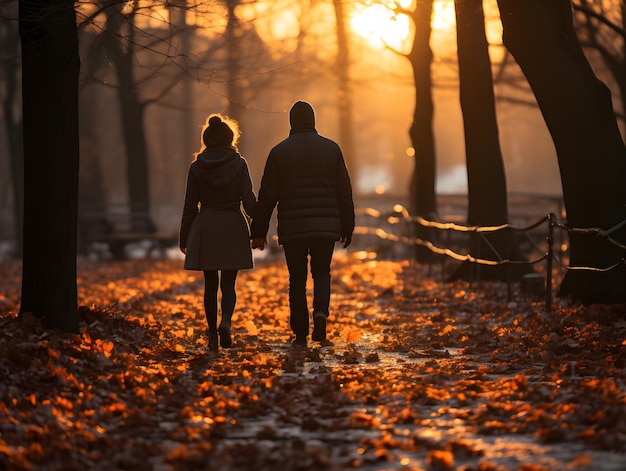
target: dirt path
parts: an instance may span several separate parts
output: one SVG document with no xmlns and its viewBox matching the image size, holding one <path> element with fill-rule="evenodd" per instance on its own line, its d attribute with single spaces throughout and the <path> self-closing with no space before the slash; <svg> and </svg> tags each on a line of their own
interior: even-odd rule
<svg viewBox="0 0 626 471">
<path fill-rule="evenodd" d="M 507 301 L 503 284 L 444 284 L 426 276 L 427 269 L 402 262 L 363 260 L 353 256 L 334 260 L 332 314 L 327 343 L 312 343 L 305 349 L 291 347 L 288 325 L 287 274 L 283 261 L 260 263 L 256 270 L 241 273 L 238 282 L 238 307 L 234 323 L 234 349 L 207 353 L 202 305 L 202 282 L 196 273 L 182 271 L 175 261 L 80 262 L 81 335 L 75 336 L 44 330 L 34 319 L 17 320 L 20 270 L 13 264 L 3 264 L 0 282 L 7 290 L 0 297 L 0 469 L 265 470 L 273 469 L 554 470 L 584 469 L 605 471 L 626 469 L 626 372 L 626 324 L 623 307 L 560 306 L 548 314 L 540 302 L 514 293 L 513 302 Z"/>
</svg>

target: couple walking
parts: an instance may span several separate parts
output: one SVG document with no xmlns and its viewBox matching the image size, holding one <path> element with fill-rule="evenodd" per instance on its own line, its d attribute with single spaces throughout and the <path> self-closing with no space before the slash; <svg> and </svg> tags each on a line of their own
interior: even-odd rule
<svg viewBox="0 0 626 471">
<path fill-rule="evenodd" d="M 335 142 L 318 134 L 315 127 L 315 113 L 309 102 L 297 101 L 290 110 L 289 118 L 291 128 L 289 136 L 271 150 L 267 159 L 257 200 L 254 193 L 247 164 L 237 151 L 239 132 L 237 123 L 221 115 L 210 116 L 202 134 L 203 145 L 189 169 L 180 233 L 179 245 L 185 256 L 184 269 L 203 271 L 205 280 L 204 303 L 207 320 L 210 349 L 227 348 L 232 347 L 231 320 L 236 302 L 236 279 L 238 270 L 253 268 L 251 248 L 264 250 L 270 219 L 276 205 L 278 241 L 283 247 L 289 275 L 290 326 L 295 337 L 293 344 L 306 346 L 310 327 L 309 311 L 306 294 L 309 258 L 314 287 L 312 341 L 325 341 L 330 299 L 330 266 L 335 242 L 339 240 L 345 249 L 350 245 L 355 222 L 351 183 L 341 150 Z M 221 292 L 221 320 L 218 328 L 218 287 Z"/>
</svg>

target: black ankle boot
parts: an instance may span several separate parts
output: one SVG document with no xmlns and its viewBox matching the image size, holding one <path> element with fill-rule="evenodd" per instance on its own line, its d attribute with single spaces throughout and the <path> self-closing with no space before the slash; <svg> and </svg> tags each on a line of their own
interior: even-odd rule
<svg viewBox="0 0 626 471">
<path fill-rule="evenodd" d="M 313 316 L 314 322 L 314 327 L 312 335 L 312 340 L 321 342 L 326 339 L 326 329 L 327 319 L 325 314 L 321 312 L 315 312 Z"/>
<path fill-rule="evenodd" d="M 221 324 L 218 329 L 220 346 L 223 348 L 230 348 L 232 345 L 232 340 L 230 330 L 230 325 L 226 324 Z"/>
</svg>

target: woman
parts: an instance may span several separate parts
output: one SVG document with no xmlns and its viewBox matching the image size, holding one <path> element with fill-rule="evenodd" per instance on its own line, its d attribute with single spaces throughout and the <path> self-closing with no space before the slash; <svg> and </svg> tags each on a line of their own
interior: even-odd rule
<svg viewBox="0 0 626 471">
<path fill-rule="evenodd" d="M 256 203 L 247 163 L 239 154 L 236 147 L 239 136 L 238 123 L 226 117 L 218 114 L 209 116 L 202 133 L 202 148 L 189 168 L 186 192 L 180 231 L 179 246 L 185 256 L 184 269 L 203 271 L 205 280 L 204 305 L 208 325 L 209 349 L 216 351 L 219 345 L 223 348 L 231 348 L 231 320 L 236 302 L 235 284 L 238 270 L 253 268 L 248 221 Z M 218 286 L 221 292 L 221 323 L 217 328 L 218 306 Z"/>
</svg>

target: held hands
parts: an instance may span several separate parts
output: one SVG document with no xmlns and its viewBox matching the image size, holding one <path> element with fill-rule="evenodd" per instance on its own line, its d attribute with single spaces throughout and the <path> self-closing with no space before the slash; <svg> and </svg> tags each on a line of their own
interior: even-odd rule
<svg viewBox="0 0 626 471">
<path fill-rule="evenodd" d="M 267 238 L 253 238 L 251 241 L 251 245 L 252 249 L 264 250 L 264 248 L 267 243 Z M 344 249 L 348 248 L 352 240 L 352 236 L 345 236 L 340 239 L 340 242 L 343 243 L 343 247 Z"/>
<path fill-rule="evenodd" d="M 253 238 L 251 242 L 251 246 L 253 250 L 254 249 L 264 250 L 264 248 L 267 243 L 267 239 L 265 238 Z"/>
</svg>

